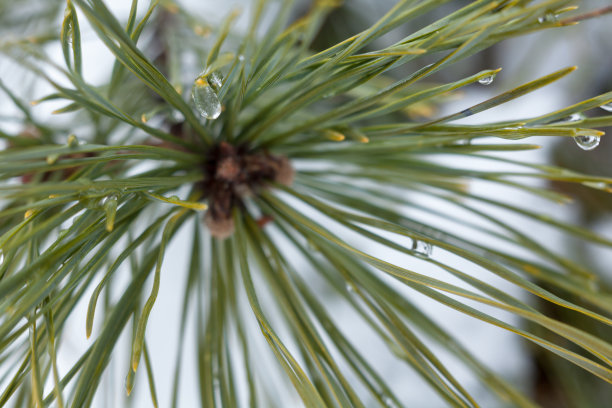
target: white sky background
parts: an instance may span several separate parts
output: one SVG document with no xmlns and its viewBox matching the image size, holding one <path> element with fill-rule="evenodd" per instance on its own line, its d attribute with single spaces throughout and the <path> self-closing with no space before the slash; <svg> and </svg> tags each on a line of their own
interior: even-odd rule
<svg viewBox="0 0 612 408">
<path fill-rule="evenodd" d="M 492 85 L 470 87 L 462 100 L 454 101 L 443 114 L 462 109 L 521 83 L 570 65 L 575 65 L 578 58 L 588 64 L 570 77 L 536 92 L 470 119 L 471 123 L 535 116 L 577 102 L 576 98 L 562 91 L 579 88 L 582 81 L 599 74 L 587 65 L 594 62 L 585 56 L 586 50 L 577 45 L 567 36 L 568 41 L 561 41 L 552 50 L 536 54 L 536 61 L 520 54 L 529 48 L 528 42 L 514 40 L 508 45 L 512 50 L 502 65 L 504 69 Z M 191 238 L 190 225 L 170 243 L 162 271 L 162 282 L 157 300 L 148 323 L 147 339 L 153 361 L 157 389 L 161 408 L 168 405 L 172 384 L 181 303 Z M 515 381 L 521 381 L 529 368 L 517 336 L 460 314 L 427 299 L 407 292 L 409 296 L 494 370 Z M 433 408 L 446 406 L 408 367 L 399 364 L 391 353 L 381 350 L 383 344 L 370 333 L 361 330 L 350 310 L 344 310 L 339 305 L 333 312 L 339 315 L 340 324 L 350 338 L 360 338 L 362 349 L 388 371 L 382 376 L 392 379 L 392 386 L 406 406 Z M 84 71 L 88 80 L 95 84 L 106 80 L 112 67 L 112 56 L 87 27 L 86 18 L 79 18 L 84 32 L 85 62 Z M 126 406 L 122 384 L 128 369 L 129 353 L 127 348 L 119 348 L 109 369 L 115 379 L 104 382 L 96 400 L 96 407 Z M 82 310 L 74 313 L 63 334 L 75 333 L 62 345 L 60 367 L 66 369 L 92 342 L 85 339 L 85 309 L 90 296 L 86 295 Z M 199 406 L 197 387 L 194 329 L 191 325 L 188 330 L 183 369 L 180 406 L 185 407 Z M 190 0 L 185 2 L 211 21 L 219 20 L 232 4 L 249 4 L 246 0 L 229 2 Z M 549 205 L 531 197 L 518 195 L 504 198 L 511 203 L 536 207 L 570 219 L 574 218 L 574 208 Z M 484 391 L 470 373 L 452 359 L 442 354 L 443 361 L 447 362 L 451 372 L 458 373 L 458 379 L 478 398 Z M 147 383 L 142 362 L 132 400 L 134 407 L 151 407 Z M 527 153 L 529 160 L 543 162 L 547 159 L 549 141 L 544 138 L 530 139 L 527 143 L 542 143 L 546 148 Z M 439 274 L 422 261 L 402 259 L 402 266 L 415 269 L 422 273 Z M 106 1 L 120 16 L 127 16 L 130 2 L 122 0 Z M 489 184 L 476 182 L 471 185 L 472 191 L 489 194 L 505 194 L 506 190 L 492 190 Z M 566 244 L 559 235 L 544 229 L 550 247 L 562 248 Z M 608 221 L 597 226 L 601 233 L 610 236 L 612 222 Z M 496 279 L 501 288 L 513 294 L 519 293 L 516 289 Z M 38 114 L 45 114 L 58 107 L 50 105 L 38 107 Z M 588 33 L 589 45 L 598 45 L 598 34 Z M 458 166 L 478 166 L 474 162 L 462 160 L 453 163 Z M 430 202 L 431 207 L 443 211 L 449 208 L 438 202 Z M 536 68 L 527 73 L 520 61 L 532 63 Z M 382 257 L 395 255 L 383 248 L 375 254 Z M 444 260 L 448 255 L 434 249 L 434 256 Z M 481 277 L 486 275 L 481 271 L 473 270 L 474 276 Z M 279 389 L 289 387 L 288 382 L 278 384 Z M 59 49 L 56 58 L 62 60 Z M 122 342 L 128 343 L 125 333 Z M 261 337 L 257 331 L 252 337 Z M 296 400 L 295 407 L 302 405 Z M 609 251 L 601 256 L 610 256 Z"/>
</svg>

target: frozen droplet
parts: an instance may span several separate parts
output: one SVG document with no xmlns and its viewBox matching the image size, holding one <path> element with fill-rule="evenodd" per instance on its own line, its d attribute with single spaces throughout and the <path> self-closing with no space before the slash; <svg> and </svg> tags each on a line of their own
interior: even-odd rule
<svg viewBox="0 0 612 408">
<path fill-rule="evenodd" d="M 493 74 L 480 78 L 477 82 L 483 85 L 489 85 L 493 82 L 495 78 L 495 74 Z"/>
<path fill-rule="evenodd" d="M 416 240 L 414 240 L 412 246 L 412 250 L 416 252 L 419 256 L 427 258 L 427 257 L 431 256 L 432 252 L 432 245 L 427 242 Z"/>
<path fill-rule="evenodd" d="M 605 104 L 599 107 L 601 107 L 601 109 L 602 109 L 609 112 L 612 112 L 612 102 Z"/>
<path fill-rule="evenodd" d="M 221 104 L 216 93 L 206 80 L 199 78 L 194 82 L 192 90 L 192 98 L 196 108 L 201 115 L 208 119 L 215 119 L 220 116 L 222 109 Z"/>
<path fill-rule="evenodd" d="M 593 135 L 578 135 L 574 137 L 574 139 L 578 146 L 583 150 L 593 150 L 599 145 L 600 141 L 600 137 Z"/>
<path fill-rule="evenodd" d="M 214 71 L 207 76 L 207 81 L 214 91 L 218 93 L 220 90 L 223 84 L 223 78 L 221 74 L 217 71 Z"/>
</svg>

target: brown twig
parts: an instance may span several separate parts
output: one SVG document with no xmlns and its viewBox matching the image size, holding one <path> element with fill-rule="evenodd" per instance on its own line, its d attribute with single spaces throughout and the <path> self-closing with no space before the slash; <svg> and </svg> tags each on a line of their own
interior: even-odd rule
<svg viewBox="0 0 612 408">
<path fill-rule="evenodd" d="M 595 10 L 576 16 L 566 19 L 559 21 L 562 25 L 575 23 L 584 20 L 597 17 L 605 14 L 612 13 L 612 5 Z"/>
</svg>

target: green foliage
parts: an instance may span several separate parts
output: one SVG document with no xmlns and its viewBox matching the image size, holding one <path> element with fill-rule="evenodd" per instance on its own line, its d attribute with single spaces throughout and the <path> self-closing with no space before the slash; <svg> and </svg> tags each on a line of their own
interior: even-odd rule
<svg viewBox="0 0 612 408">
<path fill-rule="evenodd" d="M 0 85 L 20 114 L 11 118 L 20 130 L 0 129 L 6 148 L 0 154 L 0 250 L 0 384 L 0 405 L 90 407 L 121 334 L 128 331 L 132 349 L 125 388 L 139 387 L 135 371 L 146 369 L 153 405 L 159 405 L 146 338 L 147 322 L 155 317 L 155 301 L 165 277 L 166 247 L 184 226 L 194 231 L 182 307 L 172 406 L 179 406 L 183 346 L 190 318 L 196 323 L 199 394 L 202 406 L 278 406 L 258 362 L 260 352 L 253 338 L 262 334 L 280 369 L 306 407 L 404 406 L 383 372 L 338 325 L 332 304 L 347 304 L 396 356 L 419 374 L 449 407 L 474 407 L 480 404 L 433 352 L 440 346 L 465 364 L 503 405 L 536 407 L 531 398 L 490 369 L 404 294 L 405 287 L 484 322 L 509 330 L 547 351 L 555 365 L 564 360 L 612 384 L 612 347 L 601 328 L 612 324 L 612 291 L 595 272 L 499 215 L 499 209 L 609 249 L 610 239 L 535 210 L 469 191 L 469 182 L 478 181 L 564 204 L 566 195 L 528 183 L 534 178 L 576 184 L 611 192 L 612 179 L 520 160 L 522 152 L 540 147 L 515 141 L 533 136 L 573 137 L 581 144 L 598 142 L 603 132 L 593 129 L 612 125 L 612 115 L 589 117 L 583 113 L 612 102 L 612 91 L 543 116 L 476 125 L 454 123 L 551 84 L 575 70 L 564 68 L 453 114 L 433 119 L 428 113 L 462 88 L 492 79 L 500 69 L 490 69 L 444 84 L 430 82 L 433 75 L 507 38 L 573 24 L 573 1 L 477 0 L 432 23 L 427 14 L 448 1 L 401 0 L 372 26 L 327 49 L 315 53 L 309 46 L 337 1 L 313 0 L 308 13 L 292 21 L 293 1 L 255 0 L 248 25 L 240 35 L 232 32 L 237 12 L 218 24 L 202 21 L 172 1 L 152 1 L 143 14 L 134 0 L 127 22 L 120 22 L 101 0 L 77 0 L 22 3 L 0 0 L 1 29 L 16 35 L 1 42 L 0 51 L 54 90 L 35 104 L 60 103 L 55 113 L 70 118 L 63 122 L 40 120 L 13 83 Z M 116 60 L 103 85 L 88 81 L 82 28 L 85 20 Z M 57 368 L 57 348 L 67 336 L 93 336 L 90 348 L 64 373 Z M 476 267 L 514 284 L 524 295 L 512 295 L 471 274 Z M 376 49 L 385 34 L 416 20 L 421 28 L 391 45 Z M 88 305 L 83 333 L 68 333 L 64 327 L 83 299 Z M 408 256 L 452 278 L 446 281 L 405 265 Z M 440 200 L 469 218 L 428 208 L 418 197 Z M 493 171 L 453 165 L 460 158 L 485 160 Z M 239 175 L 221 175 L 221 162 L 230 156 Z M 487 238 L 483 240 L 452 230 L 455 221 Z M 416 217 L 409 210 L 420 210 L 445 221 L 439 225 Z M 551 315 L 533 303 L 535 298 L 562 311 Z M 55 61 L 47 52 L 52 45 L 61 48 L 64 62 Z M 522 323 L 500 319 L 494 309 L 519 317 Z M 404 256 L 389 259 L 375 250 L 384 247 Z M 582 326 L 561 317 L 563 313 L 579 314 Z M 227 222 L 226 240 L 212 228 Z M 505 171 L 507 163 L 523 170 Z M 183 62 L 196 57 L 198 67 Z M 189 97 L 192 86 L 196 104 Z"/>
</svg>

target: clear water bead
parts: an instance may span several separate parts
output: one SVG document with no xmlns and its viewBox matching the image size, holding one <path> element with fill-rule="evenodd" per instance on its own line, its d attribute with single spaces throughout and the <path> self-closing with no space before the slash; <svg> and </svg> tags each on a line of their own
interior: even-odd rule
<svg viewBox="0 0 612 408">
<path fill-rule="evenodd" d="M 478 82 L 479 83 L 483 85 L 489 85 L 494 82 L 495 76 L 496 75 L 490 75 L 479 79 Z"/>
<path fill-rule="evenodd" d="M 415 251 L 418 255 L 423 257 L 427 257 L 431 256 L 433 247 L 432 249 L 432 245 L 426 242 L 417 240 L 414 240 L 412 244 L 412 250 Z"/>
<path fill-rule="evenodd" d="M 583 115 L 579 113 L 573 113 L 568 117 L 563 119 L 562 121 L 565 122 L 576 122 L 584 119 L 584 115 Z"/>
<path fill-rule="evenodd" d="M 220 116 L 222 109 L 221 104 L 216 93 L 206 80 L 199 78 L 194 82 L 192 90 L 192 97 L 195 107 L 202 116 L 208 119 L 215 119 Z"/>
<path fill-rule="evenodd" d="M 552 124 L 561 123 L 570 123 L 577 122 L 586 118 L 585 117 L 584 115 L 580 113 L 572 113 L 572 114 L 566 117 L 548 122 L 548 123 Z"/>
<path fill-rule="evenodd" d="M 606 110 L 604 111 L 612 112 L 612 102 L 605 104 L 601 106 L 601 109 Z"/>
<path fill-rule="evenodd" d="M 600 137 L 593 135 L 579 135 L 574 137 L 574 139 L 578 146 L 583 150 L 593 150 L 599 145 L 600 141 Z"/>
<path fill-rule="evenodd" d="M 558 20 L 558 16 L 550 12 L 546 14 L 545 15 L 538 18 L 538 23 L 542 24 L 545 23 L 550 23 L 555 22 Z"/>
<path fill-rule="evenodd" d="M 221 74 L 217 71 L 214 71 L 207 76 L 207 81 L 214 91 L 218 93 L 220 90 L 223 84 L 223 78 Z"/>
<path fill-rule="evenodd" d="M 611 188 L 610 187 L 607 183 L 602 181 L 603 182 L 582 182 L 582 185 L 592 188 L 602 190 L 608 190 Z"/>
</svg>

